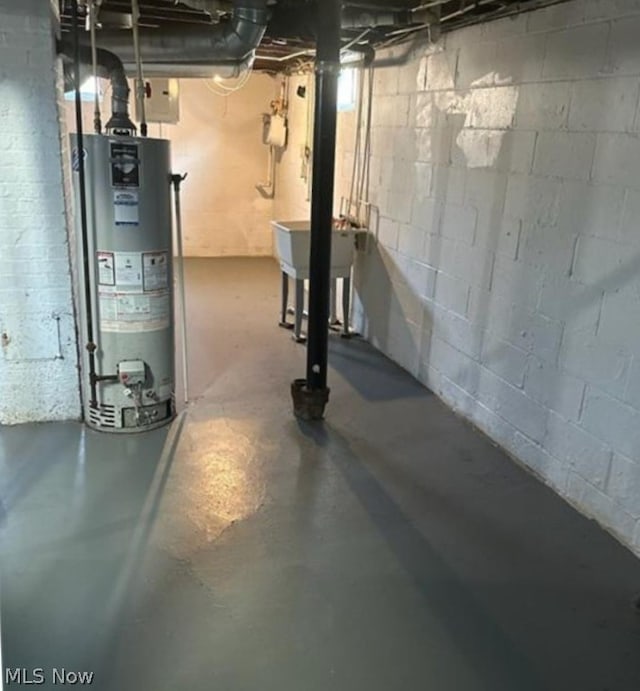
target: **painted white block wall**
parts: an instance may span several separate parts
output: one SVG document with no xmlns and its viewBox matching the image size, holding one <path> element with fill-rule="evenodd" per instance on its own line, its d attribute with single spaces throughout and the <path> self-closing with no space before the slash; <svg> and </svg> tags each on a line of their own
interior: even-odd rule
<svg viewBox="0 0 640 691">
<path fill-rule="evenodd" d="M 61 420 L 79 417 L 79 394 L 76 344 L 63 180 L 57 83 L 58 76 L 52 22 L 53 4 L 39 0 L 5 0 L 0 9 L 0 215 L 2 225 L 0 249 L 0 423 L 7 424 L 31 421 Z"/>
<path fill-rule="evenodd" d="M 405 63 L 378 70 L 375 77 L 371 198 L 380 208 L 381 218 L 368 254 L 359 255 L 356 282 L 365 336 L 500 444 L 586 514 L 595 518 L 640 555 L 640 46 L 640 0 L 580 0 L 449 34 L 437 45 L 420 49 Z M 338 195 L 346 191 L 353 153 L 353 115 L 340 116 Z M 280 190 L 291 167 L 281 167 Z M 287 213 L 277 201 L 279 215 Z"/>
</svg>

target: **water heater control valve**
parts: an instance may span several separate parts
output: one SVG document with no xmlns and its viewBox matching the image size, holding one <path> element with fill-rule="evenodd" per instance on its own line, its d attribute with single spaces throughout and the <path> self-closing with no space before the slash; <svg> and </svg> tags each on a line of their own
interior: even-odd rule
<svg viewBox="0 0 640 691">
<path fill-rule="evenodd" d="M 118 376 L 121 383 L 122 384 L 127 387 L 140 386 L 144 385 L 146 378 L 146 369 L 144 361 L 140 360 L 131 360 L 129 361 L 121 361 L 118 365 Z"/>
</svg>

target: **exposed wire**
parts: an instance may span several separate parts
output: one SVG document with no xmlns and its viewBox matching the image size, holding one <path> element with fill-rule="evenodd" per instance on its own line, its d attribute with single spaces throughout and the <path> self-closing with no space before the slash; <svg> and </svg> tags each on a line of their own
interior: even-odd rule
<svg viewBox="0 0 640 691">
<path fill-rule="evenodd" d="M 421 25 L 421 26 L 412 27 L 410 31 L 391 36 L 388 40 L 377 46 L 377 48 L 381 50 L 389 48 L 399 44 L 404 44 L 409 37 L 415 37 L 426 30 L 428 33 L 432 27 L 428 25 L 426 27 Z"/>
<path fill-rule="evenodd" d="M 294 53 L 277 56 L 271 56 L 267 54 L 256 53 L 256 60 L 268 61 L 278 63 L 284 63 L 299 57 L 314 56 L 315 54 L 315 49 L 305 49 Z"/>
<path fill-rule="evenodd" d="M 213 80 L 206 80 L 205 84 L 210 91 L 218 96 L 227 97 L 245 87 L 251 78 L 252 74 L 252 70 L 248 69 L 241 77 L 239 82 L 232 86 L 228 86 L 221 82 Z"/>
<path fill-rule="evenodd" d="M 414 33 L 426 28 L 430 27 L 430 24 L 425 23 L 425 24 L 416 25 L 399 29 L 393 31 L 388 34 L 391 37 L 393 37 L 405 34 L 409 34 Z"/>
<path fill-rule="evenodd" d="M 367 28 L 360 34 L 356 37 L 347 42 L 344 46 L 341 47 L 341 53 L 348 51 L 352 46 L 359 42 L 363 39 L 371 32 L 372 28 Z"/>
<path fill-rule="evenodd" d="M 409 12 L 418 12 L 435 7 L 440 6 L 445 4 L 449 0 L 432 0 L 429 2 L 423 3 L 417 6 L 410 9 Z"/>
</svg>

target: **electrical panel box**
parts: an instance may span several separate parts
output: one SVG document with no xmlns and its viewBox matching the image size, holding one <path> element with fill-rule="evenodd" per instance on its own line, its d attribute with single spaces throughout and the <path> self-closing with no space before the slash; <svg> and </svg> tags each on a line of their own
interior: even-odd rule
<svg viewBox="0 0 640 691">
<path fill-rule="evenodd" d="M 147 122 L 152 123 L 178 124 L 179 120 L 179 83 L 177 79 L 153 78 L 145 81 L 147 85 L 147 94 L 145 98 L 145 113 Z M 140 121 L 140 114 L 136 103 L 136 116 L 139 123 Z"/>
</svg>

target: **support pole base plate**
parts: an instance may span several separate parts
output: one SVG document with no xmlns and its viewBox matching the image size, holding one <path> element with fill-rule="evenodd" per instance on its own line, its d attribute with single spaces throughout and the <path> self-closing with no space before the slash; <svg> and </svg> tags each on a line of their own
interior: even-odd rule
<svg viewBox="0 0 640 691">
<path fill-rule="evenodd" d="M 306 379 L 295 379 L 291 385 L 291 391 L 294 409 L 294 415 L 301 420 L 310 421 L 324 420 L 324 411 L 329 399 L 330 390 L 329 388 L 314 390 L 308 389 Z"/>
</svg>

